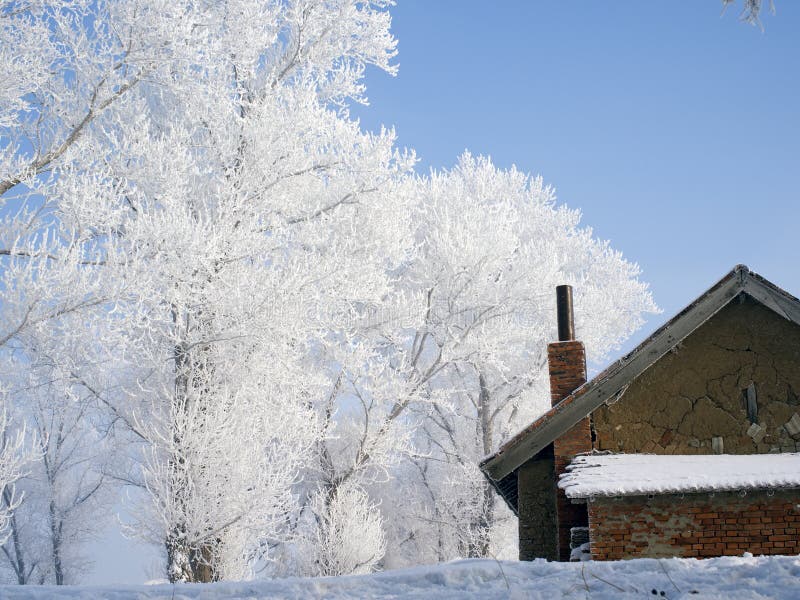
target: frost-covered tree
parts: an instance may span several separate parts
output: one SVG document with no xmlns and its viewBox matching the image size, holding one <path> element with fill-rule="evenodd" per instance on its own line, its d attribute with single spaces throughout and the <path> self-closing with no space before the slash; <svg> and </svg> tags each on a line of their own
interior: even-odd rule
<svg viewBox="0 0 800 600">
<path fill-rule="evenodd" d="M 414 455 L 412 428 L 404 415 L 411 402 L 424 400 L 417 392 L 418 384 L 402 376 L 393 363 L 395 353 L 388 351 L 384 339 L 372 335 L 376 323 L 394 320 L 395 315 L 409 307 L 408 298 L 393 295 L 385 298 L 385 304 L 353 307 L 340 321 L 339 334 L 330 336 L 319 362 L 331 372 L 329 393 L 315 403 L 319 434 L 297 490 L 301 503 L 301 510 L 292 524 L 296 540 L 284 551 L 297 559 L 284 561 L 290 564 L 295 563 L 299 572 L 309 575 L 363 573 L 381 566 L 386 546 L 386 526 L 396 517 L 392 512 L 383 519 L 371 491 L 392 479 L 404 460 Z"/>
<path fill-rule="evenodd" d="M 96 246 L 103 234 L 96 227 L 74 227 L 74 219 L 63 219 L 55 186 L 61 169 L 95 119 L 130 88 L 101 51 L 107 37 L 91 30 L 102 4 L 91 2 L 13 2 L 0 2 L 0 60 L 3 66 L 0 82 L 0 365 L 0 384 L 6 392 L 6 418 L 10 436 L 38 430 L 33 415 L 40 416 L 43 435 L 8 438 L 26 442 L 18 451 L 27 458 L 24 480 L 17 486 L 26 492 L 15 501 L 11 486 L 3 487 L 3 507 L 20 506 L 20 515 L 11 515 L 10 537 L 2 547 L 17 582 L 47 580 L 23 556 L 44 546 L 21 538 L 20 527 L 28 518 L 40 528 L 38 540 L 48 539 L 61 528 L 60 538 L 68 545 L 75 540 L 56 512 L 61 509 L 60 499 L 48 502 L 66 489 L 61 486 L 65 463 L 49 452 L 64 452 L 55 429 L 50 435 L 50 426 L 58 422 L 66 428 L 73 406 L 63 394 L 50 396 L 56 404 L 41 404 L 43 390 L 53 382 L 48 376 L 37 379 L 42 348 L 57 339 L 63 351 L 50 357 L 63 367 L 76 364 L 80 357 L 64 349 L 92 345 L 87 333 L 98 319 L 102 320 L 120 281 L 101 280 L 98 276 L 105 258 Z M 72 433 L 69 442 L 89 446 L 90 438 Z M 42 560 L 50 563 L 49 573 L 53 575 L 54 552 Z M 49 469 L 50 481 L 43 484 L 42 468 Z M 72 319 L 80 320 L 80 328 L 65 326 Z"/>
<path fill-rule="evenodd" d="M 0 543 L 5 543 L 12 533 L 11 525 L 16 511 L 23 499 L 23 495 L 18 491 L 16 483 L 24 476 L 26 467 L 35 458 L 28 450 L 26 444 L 26 432 L 24 428 L 13 428 L 9 420 L 7 410 L 7 391 L 0 387 Z"/>
<path fill-rule="evenodd" d="M 92 279 L 94 266 L 81 265 L 80 251 L 68 243 L 64 223 L 55 223 L 37 238 L 36 218 L 30 218 L 31 232 L 20 231 L 13 237 L 14 218 L 7 219 L 5 232 L 16 255 L 8 257 L 2 272 L 5 284 L 0 295 L 5 318 L 0 320 L 7 333 L 0 348 L 0 380 L 6 391 L 5 408 L 11 432 L 28 431 L 22 452 L 26 459 L 24 476 L 16 485 L 20 497 L 16 504 L 10 487 L 5 488 L 0 501 L 5 507 L 18 506 L 9 521 L 9 538 L 1 545 L 0 564 L 9 570 L 15 583 L 64 583 L 75 580 L 88 566 L 81 548 L 111 516 L 103 499 L 109 491 L 104 471 L 115 455 L 119 433 L 124 440 L 128 430 L 118 428 L 108 413 L 101 392 L 108 393 L 106 376 L 101 371 L 111 363 L 93 340 L 104 337 L 108 316 L 104 289 Z"/>
<path fill-rule="evenodd" d="M 643 314 L 656 310 L 646 286 L 638 280 L 639 269 L 579 225 L 580 214 L 556 203 L 553 189 L 515 169 L 499 170 L 487 159 L 465 154 L 453 170 L 434 173 L 416 183 L 419 199 L 414 217 L 418 253 L 403 272 L 402 283 L 419 291 L 418 320 L 404 338 L 394 333 L 396 363 L 426 401 L 412 400 L 405 416 L 418 422 L 412 442 L 418 457 L 399 474 L 389 496 L 405 498 L 396 508 L 403 518 L 395 518 L 395 543 L 388 545 L 412 560 L 448 560 L 457 556 L 487 556 L 501 552 L 497 527 L 513 525 L 512 517 L 477 470 L 479 460 L 549 407 L 546 371 L 546 345 L 555 338 L 554 286 L 566 283 L 575 286 L 578 336 L 585 342 L 591 360 L 599 360 L 641 325 Z"/>
<path fill-rule="evenodd" d="M 103 524 L 110 521 L 108 481 L 106 471 L 115 454 L 114 427 L 107 420 L 93 390 L 89 389 L 77 373 L 63 372 L 41 355 L 33 370 L 17 363 L 13 366 L 26 376 L 12 395 L 14 423 L 24 423 L 33 435 L 31 451 L 36 459 L 28 464 L 25 475 L 17 486 L 24 495 L 10 521 L 10 536 L 2 546 L 2 562 L 13 574 L 16 583 L 47 583 L 59 585 L 77 581 L 90 564 L 83 550 L 86 542 L 98 533 Z"/>
<path fill-rule="evenodd" d="M 417 180 L 408 174 L 414 157 L 397 152 L 393 132 L 364 133 L 348 113 L 348 103 L 364 101 L 363 73 L 369 64 L 392 73 L 395 42 L 389 31 L 388 0 L 228 0 L 224 2 L 75 0 L 68 3 L 37 1 L 0 3 L 0 57 L 7 66 L 0 87 L 0 278 L 0 352 L 14 357 L 29 382 L 43 345 L 59 384 L 44 396 L 40 414 L 59 417 L 40 432 L 42 457 L 64 449 L 52 432 L 76 422 L 83 402 L 90 403 L 97 426 L 132 444 L 83 481 L 69 462 L 61 480 L 42 465 L 50 494 L 80 481 L 90 490 L 96 473 L 140 487 L 148 501 L 134 507 L 136 533 L 164 547 L 171 581 L 208 581 L 298 570 L 315 574 L 361 572 L 410 560 L 432 560 L 491 553 L 491 533 L 503 517 L 475 468 L 476 461 L 540 408 L 544 343 L 550 338 L 552 285 L 572 282 L 590 310 L 579 328 L 589 348 L 601 353 L 629 333 L 652 304 L 635 268 L 579 227 L 577 213 L 555 206 L 551 190 L 517 172 L 499 172 L 485 160 L 464 157 L 456 170 Z M 51 511 L 42 490 L 32 487 L 29 506 L 64 515 L 68 502 Z M 75 445 L 75 457 L 92 449 Z"/>
<path fill-rule="evenodd" d="M 347 115 L 347 102 L 363 100 L 362 75 L 367 64 L 388 70 L 395 49 L 384 1 L 318 0 L 207 3 L 143 0 L 134 2 L 4 3 L 1 10 L 4 53 L 11 67 L 2 100 L 3 154 L 0 158 L 0 193 L 9 214 L 3 255 L 33 274 L 29 286 L 8 268 L 7 279 L 33 309 L 16 320 L 42 322 L 60 311 L 101 305 L 111 324 L 105 341 L 118 354 L 114 369 L 125 369 L 131 377 L 114 397 L 104 395 L 109 414 L 128 426 L 141 443 L 143 459 L 137 482 L 147 490 L 152 503 L 139 509 L 141 532 L 166 544 L 169 579 L 193 581 L 248 576 L 278 542 L 294 508 L 292 490 L 318 436 L 316 401 L 330 385 L 325 373 L 314 374 L 315 349 L 331 329 L 332 306 L 378 301 L 386 294 L 392 263 L 404 257 L 402 203 L 388 201 L 393 182 L 411 163 L 393 150 L 393 133 L 365 134 Z M 61 282 L 45 294 L 29 288 L 48 280 Z M 70 286 L 58 278 L 60 266 L 80 280 Z"/>
</svg>

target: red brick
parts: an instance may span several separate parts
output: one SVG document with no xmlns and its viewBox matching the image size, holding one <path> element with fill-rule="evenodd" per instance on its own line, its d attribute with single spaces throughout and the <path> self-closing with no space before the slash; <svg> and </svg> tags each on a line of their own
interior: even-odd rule
<svg viewBox="0 0 800 600">
<path fill-rule="evenodd" d="M 798 544 L 796 520 L 799 515 L 790 512 L 797 503 L 798 493 L 786 491 L 771 497 L 762 492 L 751 492 L 743 499 L 732 493 L 721 493 L 712 497 L 705 494 L 687 495 L 683 497 L 664 495 L 649 499 L 641 497 L 619 500 L 599 499 L 591 505 L 590 525 L 593 541 L 613 532 L 613 544 L 602 551 L 602 559 L 609 560 L 647 555 L 650 539 L 674 548 L 676 555 L 702 557 L 720 555 L 740 555 L 745 551 L 761 554 L 797 553 Z M 675 514 L 696 519 L 690 526 L 684 522 L 681 527 L 666 532 Z M 635 543 L 631 538 L 634 532 L 637 536 Z M 601 553 L 593 554 L 596 559 Z"/>
<path fill-rule="evenodd" d="M 548 345 L 548 359 L 550 382 L 551 400 L 553 405 L 557 404 L 586 381 L 585 349 L 582 343 L 577 341 L 554 342 Z M 590 423 L 588 417 L 582 420 L 554 441 L 555 469 L 556 477 L 565 472 L 567 466 L 577 454 L 591 451 L 592 447 Z M 558 528 L 558 550 L 560 560 L 569 560 L 570 551 L 569 546 L 570 528 L 588 525 L 587 511 L 585 505 L 576 505 L 566 498 L 563 490 L 557 489 L 556 508 Z"/>
</svg>

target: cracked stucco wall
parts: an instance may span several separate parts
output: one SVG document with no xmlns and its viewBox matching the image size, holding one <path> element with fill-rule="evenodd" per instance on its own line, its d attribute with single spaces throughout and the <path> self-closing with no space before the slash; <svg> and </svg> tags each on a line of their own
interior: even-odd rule
<svg viewBox="0 0 800 600">
<path fill-rule="evenodd" d="M 595 447 L 600 450 L 665 454 L 707 454 L 718 452 L 738 454 L 800 451 L 800 405 L 800 328 L 747 296 L 741 295 L 684 340 L 682 344 L 651 366 L 632 382 L 622 397 L 612 405 L 599 408 L 591 415 L 596 437 Z M 748 387 L 751 395 L 748 409 Z"/>
</svg>

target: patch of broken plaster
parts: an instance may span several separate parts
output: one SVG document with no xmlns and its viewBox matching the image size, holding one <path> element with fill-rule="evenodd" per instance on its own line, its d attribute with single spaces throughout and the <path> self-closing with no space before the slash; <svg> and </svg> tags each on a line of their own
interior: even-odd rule
<svg viewBox="0 0 800 600">
<path fill-rule="evenodd" d="M 694 454 L 712 453 L 722 445 L 725 453 L 754 453 L 800 451 L 800 432 L 793 434 L 792 418 L 800 411 L 800 403 L 794 389 L 800 389 L 800 328 L 753 301 L 730 305 L 685 340 L 676 351 L 665 356 L 633 382 L 619 401 L 610 406 L 598 409 L 593 415 L 598 449 L 613 451 Z M 751 384 L 757 396 L 757 425 L 753 428 L 748 414 L 747 389 Z"/>
<path fill-rule="evenodd" d="M 669 506 L 666 510 L 651 504 L 648 511 L 643 511 L 638 515 L 642 518 L 642 522 L 631 523 L 631 542 L 635 544 L 641 542 L 645 544 L 645 548 L 641 551 L 641 555 L 654 558 L 682 556 L 685 548 L 683 544 L 672 544 L 671 541 L 679 537 L 683 533 L 691 534 L 696 527 L 696 523 L 691 515 L 675 513 Z"/>
</svg>

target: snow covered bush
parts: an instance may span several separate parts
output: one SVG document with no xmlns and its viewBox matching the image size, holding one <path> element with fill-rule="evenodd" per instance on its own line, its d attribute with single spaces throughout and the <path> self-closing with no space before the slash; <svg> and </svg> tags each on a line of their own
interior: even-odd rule
<svg viewBox="0 0 800 600">
<path fill-rule="evenodd" d="M 309 574 L 320 576 L 334 576 L 350 574 L 364 574 L 373 571 L 383 556 L 386 548 L 383 520 L 379 511 L 365 491 L 352 484 L 346 484 L 337 487 L 332 494 L 324 489 L 318 491 L 313 497 L 310 508 L 315 520 L 314 536 L 308 546 L 310 562 L 307 568 Z"/>
</svg>

